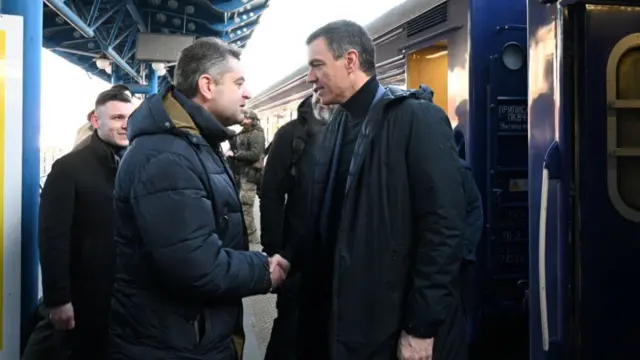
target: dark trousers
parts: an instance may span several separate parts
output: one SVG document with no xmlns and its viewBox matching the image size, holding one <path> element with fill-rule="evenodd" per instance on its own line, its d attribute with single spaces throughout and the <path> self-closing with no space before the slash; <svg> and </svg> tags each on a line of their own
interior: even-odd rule
<svg viewBox="0 0 640 360">
<path fill-rule="evenodd" d="M 48 311 L 41 304 L 38 310 L 41 319 L 30 336 L 21 359 L 26 360 L 106 360 L 108 344 L 108 314 L 98 314 L 88 310 L 84 311 L 75 309 L 76 328 L 72 330 L 66 331 L 56 330 L 50 320 Z"/>
<path fill-rule="evenodd" d="M 466 321 L 467 331 L 467 338 L 470 342 L 472 339 L 473 331 L 472 331 L 474 324 L 476 315 L 477 303 L 476 272 L 476 263 L 472 261 L 463 260 L 461 271 L 461 298 L 463 314 Z"/>
<path fill-rule="evenodd" d="M 300 277 L 299 275 L 286 281 L 278 292 L 276 306 L 277 312 L 277 316 L 273 324 L 270 340 L 266 352 L 264 360 L 296 360 L 296 346 L 299 316 L 298 298 Z"/>
</svg>

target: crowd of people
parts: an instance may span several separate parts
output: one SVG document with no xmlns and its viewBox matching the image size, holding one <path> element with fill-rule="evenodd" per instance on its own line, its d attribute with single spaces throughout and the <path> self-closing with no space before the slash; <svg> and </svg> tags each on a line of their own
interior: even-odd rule
<svg viewBox="0 0 640 360">
<path fill-rule="evenodd" d="M 362 26 L 347 20 L 332 22 L 316 30 L 307 38 L 309 71 L 307 79 L 314 92 L 300 103 L 297 118 L 279 128 L 267 150 L 257 114 L 245 107 L 250 96 L 238 50 L 215 38 L 201 38 L 180 52 L 171 87 L 147 98 L 134 110 L 130 92 L 121 86 L 100 93 L 88 118 L 85 134 L 74 150 L 55 162 L 42 190 L 39 223 L 39 241 L 43 286 L 42 318 L 30 339 L 22 359 L 197 360 L 243 359 L 244 339 L 242 298 L 255 295 L 277 293 L 277 312 L 265 360 L 462 360 L 467 358 L 466 324 L 474 312 L 471 291 L 466 291 L 483 225 L 482 208 L 470 169 L 461 159 L 446 112 L 433 104 L 430 89 L 404 90 L 381 85 L 376 78 L 375 44 Z M 260 199 L 261 230 L 255 228 L 254 207 L 257 195 Z M 227 128 L 242 125 L 238 135 Z M 251 245 L 262 245 L 262 251 L 251 250 Z M 226 152 L 221 145 L 230 142 Z"/>
</svg>

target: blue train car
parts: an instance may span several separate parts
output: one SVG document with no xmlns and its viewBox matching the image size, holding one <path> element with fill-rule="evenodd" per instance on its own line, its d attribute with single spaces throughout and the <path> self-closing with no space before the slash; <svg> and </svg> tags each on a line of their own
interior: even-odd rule
<svg viewBox="0 0 640 360">
<path fill-rule="evenodd" d="M 622 360 L 638 358 L 637 347 L 640 331 L 640 293 L 633 289 L 640 274 L 637 262 L 640 248 L 640 2 L 630 0 L 586 1 L 528 0 L 529 77 L 529 146 L 530 256 L 530 346 L 532 359 L 601 359 Z"/>
</svg>

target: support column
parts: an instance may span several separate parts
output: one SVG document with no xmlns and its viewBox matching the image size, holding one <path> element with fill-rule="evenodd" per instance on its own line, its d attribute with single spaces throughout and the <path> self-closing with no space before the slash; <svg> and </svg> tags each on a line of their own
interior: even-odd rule
<svg viewBox="0 0 640 360">
<path fill-rule="evenodd" d="M 157 73 L 153 68 L 150 62 L 148 65 L 147 63 L 148 73 L 148 85 L 150 89 L 150 94 L 156 94 L 158 91 L 158 77 Z"/>
<path fill-rule="evenodd" d="M 131 84 L 127 84 L 132 94 L 137 94 L 152 95 L 158 93 L 158 76 L 156 71 L 152 68 L 151 64 L 147 64 L 148 75 L 147 76 L 147 85 Z"/>
<path fill-rule="evenodd" d="M 43 18 L 43 0 L 1 0 L 2 13 L 12 15 L 22 16 L 24 21 L 23 46 L 23 117 L 22 190 L 22 223 L 21 230 L 22 234 L 21 251 L 21 349 L 23 348 L 34 325 L 33 318 L 38 302 L 39 266 L 37 241 L 37 227 L 39 195 L 40 161 L 40 145 L 41 75 L 42 30 Z"/>
<path fill-rule="evenodd" d="M 111 83 L 112 85 L 121 84 L 122 82 L 122 69 L 118 66 L 116 64 L 112 63 L 112 68 Z"/>
</svg>

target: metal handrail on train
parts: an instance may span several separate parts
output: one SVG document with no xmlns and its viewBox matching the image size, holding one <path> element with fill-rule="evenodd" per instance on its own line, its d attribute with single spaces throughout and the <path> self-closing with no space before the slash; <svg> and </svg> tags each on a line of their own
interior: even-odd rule
<svg viewBox="0 0 640 360">
<path fill-rule="evenodd" d="M 542 343 L 544 351 L 548 351 L 549 347 L 549 328 L 548 309 L 546 289 L 546 229 L 548 209 L 549 174 L 546 161 L 543 165 L 539 220 L 538 259 L 539 285 L 539 295 L 542 337 Z"/>
</svg>

